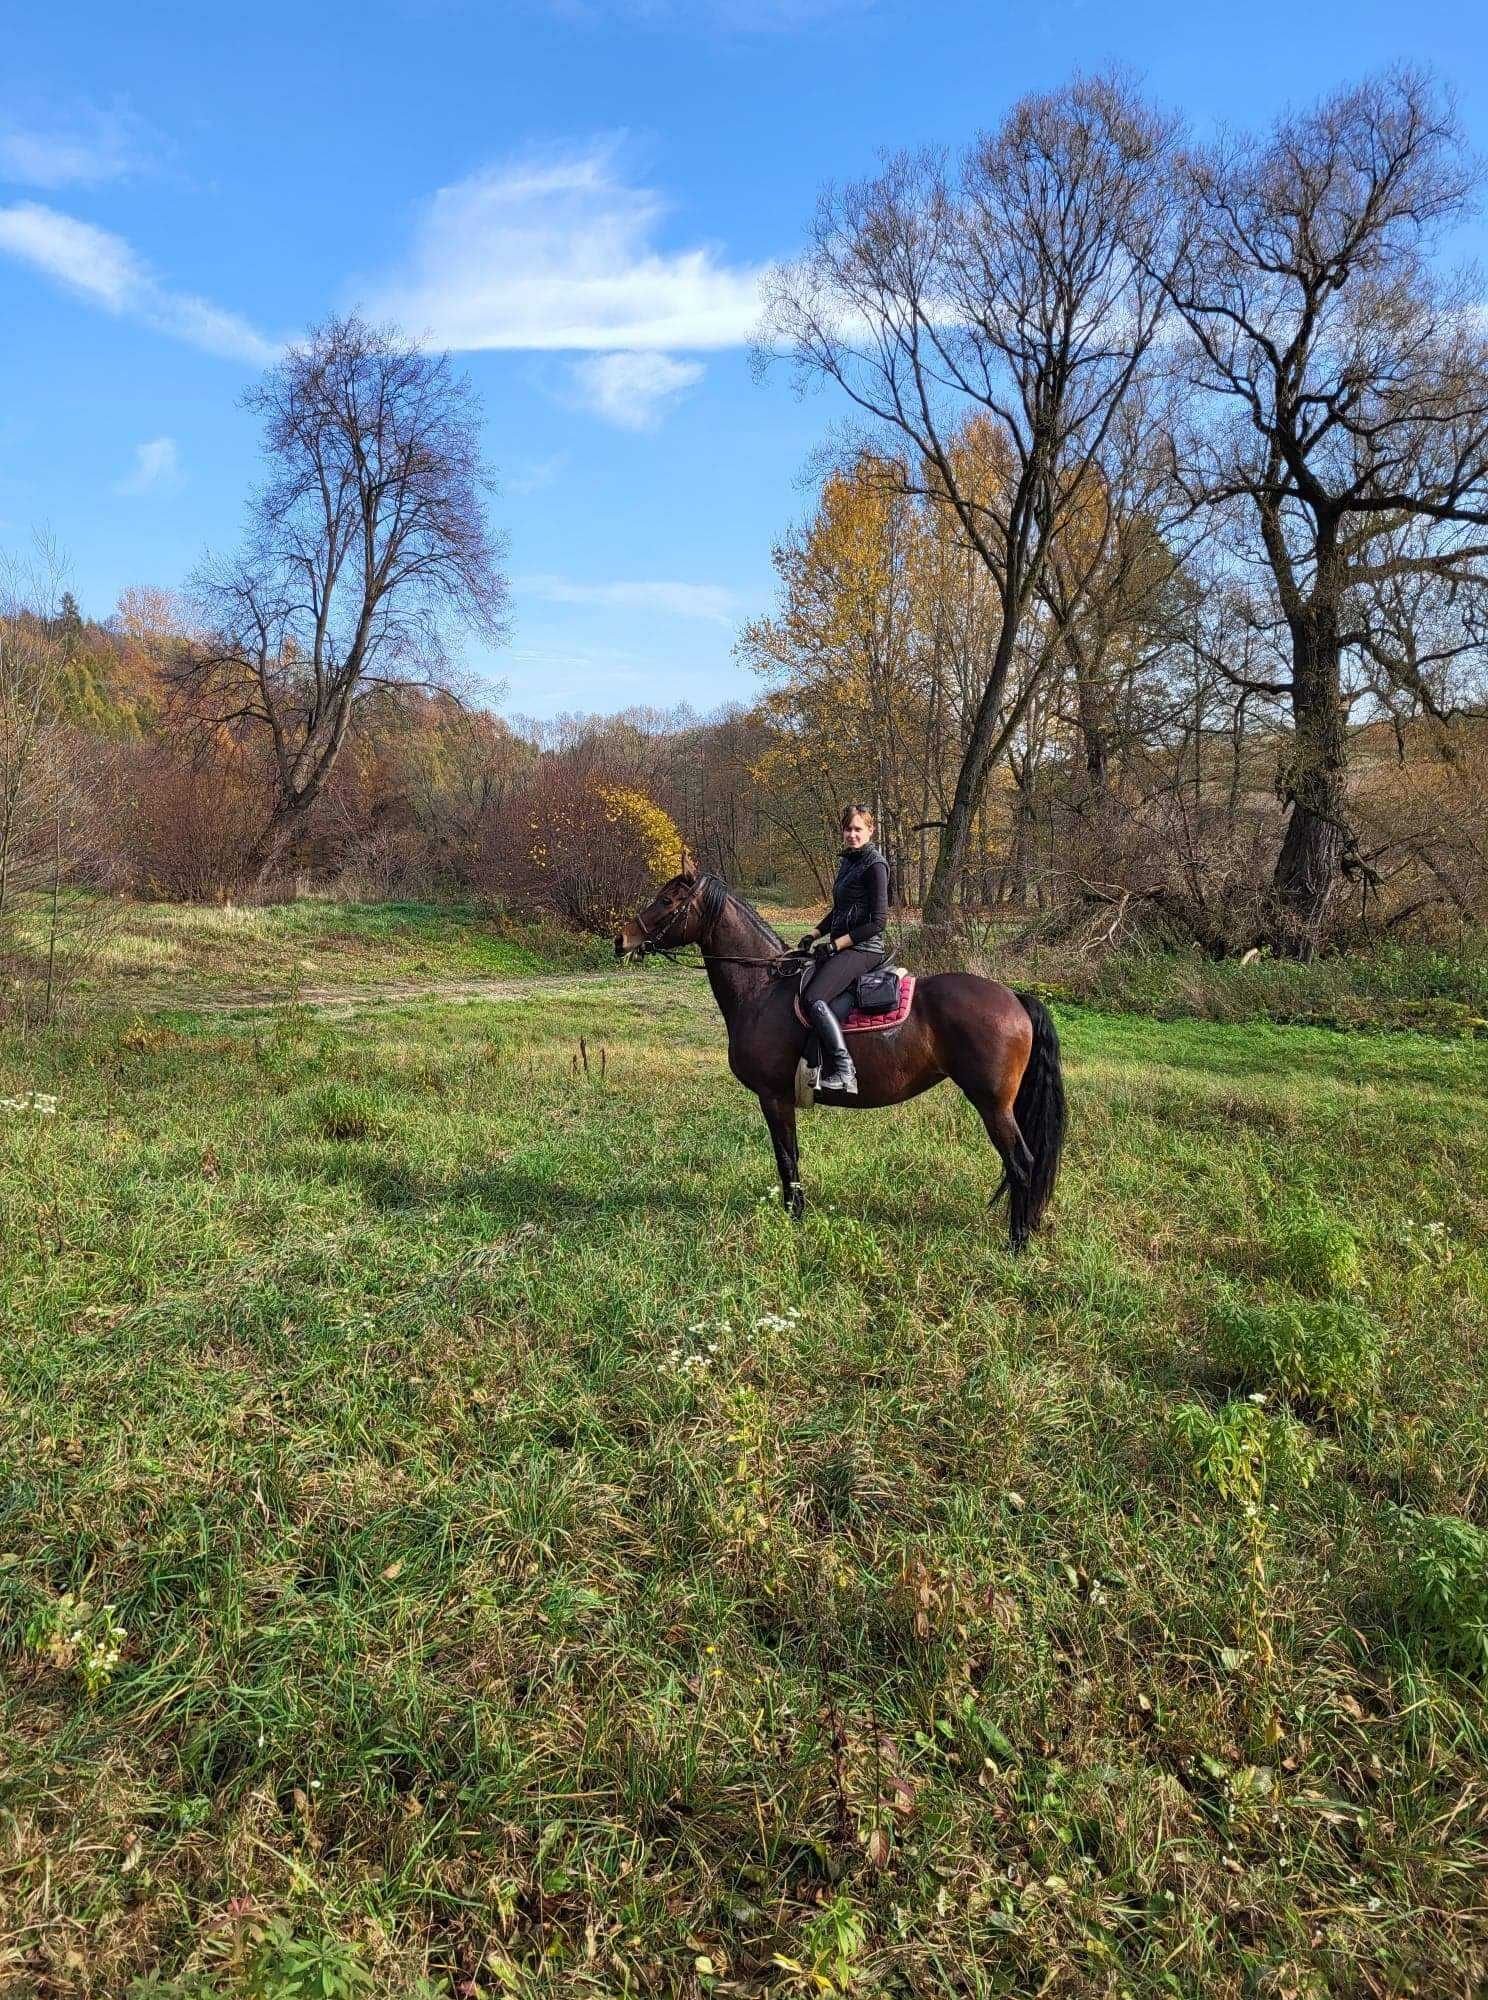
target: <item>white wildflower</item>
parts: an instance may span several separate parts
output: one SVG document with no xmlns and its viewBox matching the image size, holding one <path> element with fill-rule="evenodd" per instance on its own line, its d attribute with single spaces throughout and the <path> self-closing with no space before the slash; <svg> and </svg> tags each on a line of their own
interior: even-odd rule
<svg viewBox="0 0 1488 2000">
<path fill-rule="evenodd" d="M 55 1116 L 59 1099 L 53 1094 L 31 1091 L 17 1096 L 0 1098 L 0 1109 L 17 1113 L 30 1112 L 43 1117 Z"/>
</svg>

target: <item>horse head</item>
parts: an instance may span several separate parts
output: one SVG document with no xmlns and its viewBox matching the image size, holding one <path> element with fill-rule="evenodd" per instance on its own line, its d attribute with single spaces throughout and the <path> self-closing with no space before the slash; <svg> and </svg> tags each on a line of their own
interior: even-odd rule
<svg viewBox="0 0 1488 2000">
<path fill-rule="evenodd" d="M 670 950 L 699 942 L 706 919 L 698 891 L 702 879 L 691 853 L 684 846 L 679 874 L 664 883 L 650 902 L 636 916 L 623 923 L 615 941 L 615 955 L 621 959 L 644 956 L 648 950 Z"/>
</svg>

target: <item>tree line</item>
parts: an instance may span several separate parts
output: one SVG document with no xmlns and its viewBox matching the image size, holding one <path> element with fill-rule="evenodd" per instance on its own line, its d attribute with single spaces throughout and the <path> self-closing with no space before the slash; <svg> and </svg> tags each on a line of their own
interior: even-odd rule
<svg viewBox="0 0 1488 2000">
<path fill-rule="evenodd" d="M 11 576 L 0 612 L 0 903 L 50 866 L 180 896 L 266 891 L 292 874 L 389 888 L 475 886 L 597 924 L 674 826 L 745 887 L 793 900 L 822 893 L 836 805 L 847 792 L 875 800 L 901 895 L 946 929 L 968 909 L 1041 906 L 1110 931 L 1145 921 L 1217 953 L 1257 944 L 1306 957 L 1359 922 L 1484 916 L 1483 584 L 1488 580 L 1488 355 L 1473 276 L 1444 269 L 1438 240 L 1470 211 L 1476 175 L 1450 104 L 1427 76 L 1401 68 L 1337 93 L 1259 133 L 1199 144 L 1116 72 L 1025 98 L 964 152 L 891 156 L 870 179 L 824 193 L 803 254 L 771 280 L 758 359 L 835 390 L 842 422 L 813 509 L 776 547 L 777 599 L 738 639 L 761 699 L 708 717 L 639 713 L 521 726 L 471 701 L 461 648 L 503 636 L 507 590 L 475 400 L 446 357 L 350 317 L 316 328 L 251 391 L 267 468 L 234 553 L 206 559 L 181 595 L 135 590 L 106 624 L 84 621 L 49 565 Z M 609 843 L 625 856 L 608 875 L 593 859 Z"/>
</svg>

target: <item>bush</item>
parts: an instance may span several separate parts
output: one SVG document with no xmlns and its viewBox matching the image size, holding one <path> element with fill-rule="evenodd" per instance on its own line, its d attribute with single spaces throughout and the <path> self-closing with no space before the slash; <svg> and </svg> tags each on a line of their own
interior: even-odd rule
<svg viewBox="0 0 1488 2000">
<path fill-rule="evenodd" d="M 1216 1309 L 1213 1323 L 1218 1359 L 1247 1386 L 1277 1389 L 1290 1399 L 1302 1399 L 1343 1411 L 1367 1402 L 1377 1382 L 1381 1356 L 1381 1329 L 1371 1313 L 1342 1301 L 1297 1301 L 1270 1303 L 1225 1302 Z"/>
<path fill-rule="evenodd" d="M 624 918 L 648 901 L 657 883 L 678 871 L 683 842 L 669 815 L 643 792 L 600 774 L 580 772 L 556 762 L 547 766 L 493 823 L 480 870 L 482 888 L 524 911 L 556 917 L 574 930 L 612 934 Z"/>
<path fill-rule="evenodd" d="M 1331 1296 L 1353 1289 L 1360 1276 L 1359 1244 L 1345 1222 L 1329 1213 L 1312 1189 L 1306 1189 L 1269 1200 L 1262 1234 L 1274 1268 L 1300 1290 L 1319 1296 Z"/>
<path fill-rule="evenodd" d="M 1405 1613 L 1430 1651 L 1444 1663 L 1465 1673 L 1488 1677 L 1488 1533 L 1461 1517 L 1399 1510 Z"/>
<path fill-rule="evenodd" d="M 342 1085 L 328 1085 L 317 1091 L 311 1099 L 310 1116 L 313 1128 L 323 1137 L 338 1141 L 355 1141 L 386 1136 L 389 1129 L 389 1121 L 375 1094 L 364 1088 Z"/>
<path fill-rule="evenodd" d="M 156 742 L 124 746 L 97 768 L 96 781 L 109 851 L 120 871 L 139 893 L 173 901 L 211 901 L 242 892 L 248 855 L 269 810 L 267 775 L 254 760 L 231 746 L 213 744 L 192 755 L 192 745 Z"/>
<path fill-rule="evenodd" d="M 1269 1413 L 1262 1398 L 1231 1398 L 1216 1411 L 1194 1403 L 1178 1405 L 1171 1414 L 1172 1429 L 1184 1460 L 1222 1500 L 1250 1511 L 1248 1517 L 1264 1524 L 1262 1511 L 1267 1501 L 1279 1493 L 1300 1492 L 1309 1486 L 1324 1462 L 1325 1448 L 1310 1436 L 1305 1426 L 1288 1412 Z"/>
</svg>

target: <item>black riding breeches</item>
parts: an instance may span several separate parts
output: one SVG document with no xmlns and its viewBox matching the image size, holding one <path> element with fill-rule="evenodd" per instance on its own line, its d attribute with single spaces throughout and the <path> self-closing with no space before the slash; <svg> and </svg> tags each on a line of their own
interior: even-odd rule
<svg viewBox="0 0 1488 2000">
<path fill-rule="evenodd" d="M 815 1001 L 833 1002 L 843 996 L 858 977 L 884 964 L 890 955 L 886 950 L 852 947 L 837 951 L 812 970 L 801 986 L 803 1003 L 807 1008 Z M 833 1010 L 840 1015 L 845 1011 L 839 1006 Z"/>
</svg>

